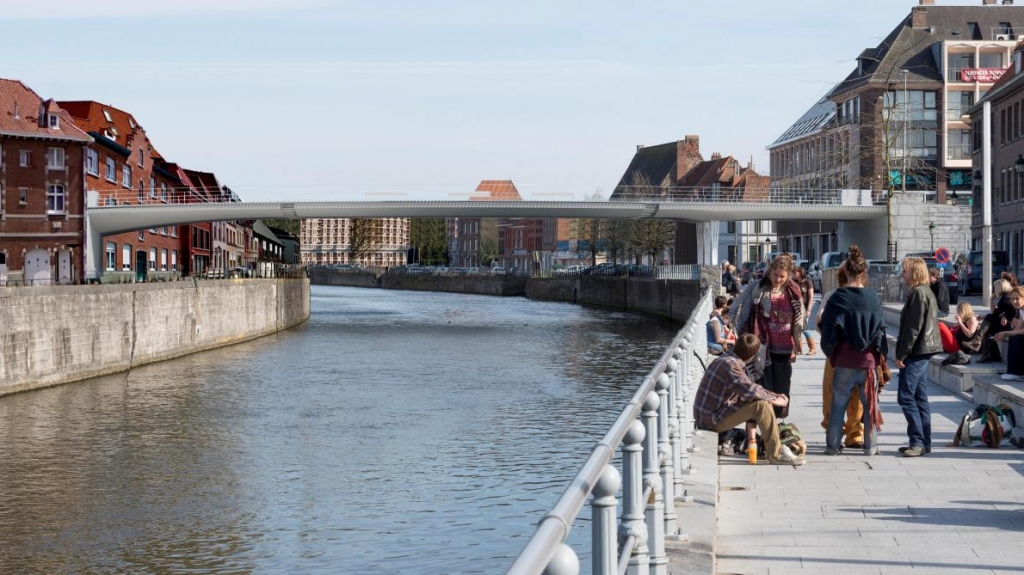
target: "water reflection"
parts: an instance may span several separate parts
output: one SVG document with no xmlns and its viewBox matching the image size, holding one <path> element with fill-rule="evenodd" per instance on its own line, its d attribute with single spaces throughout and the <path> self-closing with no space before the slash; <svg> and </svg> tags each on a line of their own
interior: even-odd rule
<svg viewBox="0 0 1024 575">
<path fill-rule="evenodd" d="M 506 567 L 675 332 L 666 322 L 614 312 L 516 299 L 314 286 L 311 321 L 277 336 L 70 385 L 0 399 L 0 572 L 61 573 L 168 572 L 233 573 L 493 573 Z M 572 537 L 584 543 L 590 535 L 577 528 Z"/>
</svg>

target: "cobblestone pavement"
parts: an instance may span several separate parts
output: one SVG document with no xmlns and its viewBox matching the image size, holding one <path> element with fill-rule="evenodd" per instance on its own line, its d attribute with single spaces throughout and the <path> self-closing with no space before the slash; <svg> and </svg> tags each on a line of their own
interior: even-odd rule
<svg viewBox="0 0 1024 575">
<path fill-rule="evenodd" d="M 1007 445 L 997 450 L 980 447 L 948 447 L 961 417 L 973 405 L 934 386 L 929 387 L 933 417 L 933 452 L 920 458 L 903 458 L 896 449 L 906 443 L 906 422 L 895 400 L 895 380 L 883 391 L 881 403 L 885 420 L 879 439 L 881 454 L 869 457 L 860 450 L 850 450 L 838 456 L 824 456 L 824 431 L 821 427 L 821 379 L 824 362 L 820 349 L 817 356 L 798 356 L 793 379 L 791 421 L 797 424 L 809 446 L 805 466 L 748 465 L 745 457 L 723 458 L 719 461 L 718 520 L 716 538 L 717 574 L 822 573 L 830 575 L 870 573 L 892 574 L 909 573 L 1024 573 L 1024 452 Z"/>
</svg>

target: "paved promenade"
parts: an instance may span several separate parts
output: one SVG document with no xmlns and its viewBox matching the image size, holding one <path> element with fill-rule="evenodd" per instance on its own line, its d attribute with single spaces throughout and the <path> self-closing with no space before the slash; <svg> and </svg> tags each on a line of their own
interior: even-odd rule
<svg viewBox="0 0 1024 575">
<path fill-rule="evenodd" d="M 982 447 L 947 447 L 961 417 L 972 405 L 931 385 L 929 391 L 933 413 L 933 452 L 920 458 L 903 458 L 896 448 L 906 444 L 906 423 L 896 401 L 895 380 L 883 391 L 881 403 L 885 420 L 879 439 L 881 454 L 869 458 L 857 449 L 832 457 L 823 455 L 824 431 L 821 427 L 821 379 L 824 361 L 820 348 L 816 356 L 798 356 L 793 378 L 791 419 L 800 428 L 809 448 L 805 465 L 799 468 L 763 464 L 748 466 L 745 457 L 720 458 L 717 541 L 717 570 L 718 574 L 819 573 L 830 575 L 872 573 L 880 574 L 1024 573 L 1024 452 L 1008 446 L 995 450 Z"/>
</svg>

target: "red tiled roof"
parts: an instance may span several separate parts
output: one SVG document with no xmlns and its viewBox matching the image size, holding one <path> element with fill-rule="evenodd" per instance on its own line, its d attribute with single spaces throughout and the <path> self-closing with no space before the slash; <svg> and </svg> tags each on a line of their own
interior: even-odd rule
<svg viewBox="0 0 1024 575">
<path fill-rule="evenodd" d="M 73 122 L 72 117 L 56 103 L 52 99 L 44 101 L 32 90 L 17 80 L 0 79 L 0 133 L 19 136 L 91 142 L 91 138 Z M 57 128 L 53 129 L 49 128 L 45 119 L 38 118 L 42 114 L 58 114 L 61 119 Z"/>
<path fill-rule="evenodd" d="M 88 132 L 94 132 L 106 135 L 110 139 L 134 152 L 138 147 L 149 148 L 153 157 L 160 157 L 152 149 L 150 141 L 144 130 L 131 114 L 105 104 L 94 101 L 62 101 L 57 103 L 72 115 L 78 125 Z M 140 137 L 144 138 L 141 142 L 137 141 Z M 110 120 L 106 120 L 109 113 Z"/>
<path fill-rule="evenodd" d="M 469 201 L 522 201 L 522 197 L 511 180 L 482 180 L 475 191 L 479 193 L 484 192 L 490 194 L 487 196 L 471 196 Z"/>
</svg>

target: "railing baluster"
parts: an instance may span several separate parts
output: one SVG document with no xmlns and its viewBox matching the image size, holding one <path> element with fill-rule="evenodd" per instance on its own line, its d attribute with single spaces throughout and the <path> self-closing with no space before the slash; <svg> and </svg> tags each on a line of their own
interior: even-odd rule
<svg viewBox="0 0 1024 575">
<path fill-rule="evenodd" d="M 623 480 L 623 504 L 622 523 L 619 529 L 619 540 L 626 540 L 631 536 L 635 537 L 635 542 L 631 549 L 622 549 L 623 554 L 630 554 L 626 574 L 631 575 L 649 575 L 648 536 L 645 521 L 645 502 L 643 498 L 642 458 L 645 433 L 644 425 L 639 421 L 633 421 L 624 437 L 622 448 Z"/>
<path fill-rule="evenodd" d="M 645 512 L 645 520 L 648 532 L 651 573 L 655 575 L 667 575 L 667 558 L 664 545 L 664 504 L 660 473 L 660 463 L 658 453 L 658 412 L 660 401 L 657 391 L 651 391 L 644 402 L 642 416 L 645 428 L 644 451 L 644 481 L 653 487 L 653 496 L 648 500 Z"/>
<path fill-rule="evenodd" d="M 658 420 L 658 447 L 662 488 L 662 497 L 664 505 L 664 527 L 666 536 L 672 537 L 678 533 L 677 517 L 674 505 L 674 463 L 672 459 L 672 449 L 670 441 L 670 434 L 672 430 L 670 425 L 668 389 L 670 385 L 670 378 L 663 372 L 656 380 L 656 391 L 659 397 Z"/>
<path fill-rule="evenodd" d="M 617 500 L 615 496 L 621 484 L 621 478 L 617 469 L 609 464 L 602 473 L 600 478 L 593 488 L 592 493 L 592 545 L 593 553 L 592 574 L 597 575 L 617 575 L 618 562 L 617 557 L 617 540 L 616 517 Z"/>
</svg>

